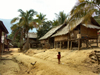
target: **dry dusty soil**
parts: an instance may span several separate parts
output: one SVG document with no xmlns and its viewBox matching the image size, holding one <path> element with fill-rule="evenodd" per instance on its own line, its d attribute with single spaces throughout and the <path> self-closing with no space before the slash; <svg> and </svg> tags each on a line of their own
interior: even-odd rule
<svg viewBox="0 0 100 75">
<path fill-rule="evenodd" d="M 89 57 L 90 54 L 95 50 L 99 50 L 99 48 L 83 50 L 77 51 L 79 50 L 74 50 L 58 49 L 50 49 L 46 50 L 44 49 L 40 50 L 34 49 L 30 49 L 25 53 L 18 52 L 18 48 L 12 48 L 11 47 L 10 52 L 3 53 L 5 54 L 2 56 L 2 60 L 0 60 L 0 75 L 99 75 L 100 71 L 100 66 L 99 64 L 98 66 L 96 61 L 93 62 Z M 61 64 L 58 64 L 57 57 L 57 55 L 60 50 L 61 54 Z M 31 63 L 35 63 L 33 62 L 37 61 L 35 65 L 31 65 Z"/>
</svg>

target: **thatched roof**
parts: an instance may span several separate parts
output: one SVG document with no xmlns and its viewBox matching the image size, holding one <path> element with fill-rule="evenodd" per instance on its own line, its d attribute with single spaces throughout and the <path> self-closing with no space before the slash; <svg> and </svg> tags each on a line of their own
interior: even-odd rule
<svg viewBox="0 0 100 75">
<path fill-rule="evenodd" d="M 8 31 L 2 21 L 0 21 L 0 27 L 3 32 L 8 33 Z"/>
<path fill-rule="evenodd" d="M 38 40 L 41 40 L 46 39 L 53 35 L 57 30 L 63 26 L 64 25 L 60 25 L 58 26 L 53 28 L 49 31 L 42 37 Z"/>
<path fill-rule="evenodd" d="M 37 33 L 31 32 L 29 32 L 28 35 L 29 38 L 37 38 Z"/>
<path fill-rule="evenodd" d="M 59 36 L 59 35 L 64 35 L 68 33 L 74 29 L 79 25 L 82 24 L 84 26 L 88 28 L 93 28 L 93 29 L 100 29 L 100 25 L 92 17 L 91 20 L 93 20 L 91 21 L 92 23 L 89 23 L 89 24 L 84 24 L 84 23 L 82 23 L 84 21 L 85 18 L 83 17 L 83 18 L 81 18 L 74 21 L 74 23 L 69 23 L 62 30 L 60 30 L 55 34 L 52 37 Z M 93 21 L 93 22 L 92 21 Z M 95 24 L 95 25 L 94 25 Z"/>
</svg>

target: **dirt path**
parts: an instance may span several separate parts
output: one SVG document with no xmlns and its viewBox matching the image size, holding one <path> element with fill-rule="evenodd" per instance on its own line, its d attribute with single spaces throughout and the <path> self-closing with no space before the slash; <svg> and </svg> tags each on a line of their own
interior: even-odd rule
<svg viewBox="0 0 100 75">
<path fill-rule="evenodd" d="M 94 73 L 91 71 L 87 69 L 82 66 L 83 67 L 76 65 L 74 65 L 74 68 L 72 65 L 66 64 L 58 64 L 57 61 L 53 61 L 47 60 L 41 58 L 42 56 L 40 52 L 38 56 L 39 56 L 38 58 L 36 54 L 36 56 L 29 56 L 22 53 L 20 53 L 19 54 L 18 49 L 11 49 L 12 52 L 9 54 L 3 56 L 10 59 L 12 59 L 15 61 L 9 60 L 2 60 L 0 63 L 0 74 L 2 71 L 2 75 L 99 75 L 95 73 Z M 35 62 L 36 60 L 37 62 L 34 66 L 29 63 L 31 63 Z M 82 68 L 77 68 L 77 67 L 81 67 Z M 50 52 L 51 52 L 50 50 L 49 54 L 50 56 Z"/>
<path fill-rule="evenodd" d="M 15 59 L 16 59 L 18 63 L 22 63 L 24 65 L 28 67 L 28 69 L 27 70 L 30 75 L 32 74 L 37 75 L 53 75 L 51 74 L 55 75 L 59 75 L 57 74 L 62 75 L 98 75 L 89 71 L 79 70 L 78 68 L 78 70 L 67 65 L 62 64 L 58 64 L 54 62 L 48 61 L 34 57 L 32 57 L 25 55 L 21 53 L 20 54 L 18 53 L 13 55 Z M 34 66 L 33 67 L 30 63 L 34 62 L 37 61 L 36 65 Z"/>
<path fill-rule="evenodd" d="M 16 75 L 16 72 L 17 74 L 20 70 L 20 68 L 18 64 L 12 60 L 12 55 L 9 54 L 12 53 L 17 53 L 18 52 L 17 49 L 13 51 L 10 50 L 9 52 L 4 52 L 0 61 L 0 75 Z"/>
</svg>

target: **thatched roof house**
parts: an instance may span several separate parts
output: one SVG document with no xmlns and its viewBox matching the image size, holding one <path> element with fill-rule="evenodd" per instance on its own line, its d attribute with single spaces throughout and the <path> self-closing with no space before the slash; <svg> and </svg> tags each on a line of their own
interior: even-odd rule
<svg viewBox="0 0 100 75">
<path fill-rule="evenodd" d="M 8 31 L 2 21 L 0 21 L 0 30 L 5 33 L 8 34 Z"/>
<path fill-rule="evenodd" d="M 29 32 L 28 35 L 29 39 L 30 47 L 31 48 L 37 47 L 38 42 L 37 41 L 37 33 L 31 32 Z"/>
<path fill-rule="evenodd" d="M 54 34 L 61 26 L 62 28 L 62 25 L 60 25 L 58 26 L 53 28 L 49 31 L 42 37 L 38 40 L 43 40 L 48 38 Z"/>
<path fill-rule="evenodd" d="M 66 24 L 61 24 L 63 25 L 60 25 L 51 29 L 51 30 L 47 32 L 44 36 L 39 39 L 41 43 L 42 44 L 49 43 L 52 49 L 54 45 L 54 38 L 51 37 L 52 35 L 56 33 L 59 29 L 63 28 Z"/>
<path fill-rule="evenodd" d="M 73 22 L 69 22 L 65 27 L 58 31 L 57 32 L 57 33 L 51 36 L 55 38 L 54 39 L 55 42 L 60 41 L 58 42 L 64 41 L 68 41 L 70 38 L 70 40 L 74 39 L 72 40 L 78 39 L 78 38 L 80 35 L 78 37 L 78 34 L 81 34 L 81 37 L 80 39 L 84 39 L 82 38 L 86 39 L 84 38 L 93 39 L 97 39 L 98 37 L 97 32 L 100 28 L 100 25 L 91 17 L 89 21 L 85 24 L 84 22 L 85 18 L 83 17 L 78 19 L 77 19 Z"/>
<path fill-rule="evenodd" d="M 37 33 L 31 32 L 29 32 L 28 35 L 29 38 L 33 38 L 36 39 L 37 37 Z"/>
<path fill-rule="evenodd" d="M 0 21 L 0 57 L 1 55 L 2 49 L 3 49 L 2 45 L 3 45 L 1 41 L 2 37 L 2 32 L 5 32 L 3 33 L 8 34 L 8 31 L 2 21 Z"/>
<path fill-rule="evenodd" d="M 82 23 L 84 20 L 84 18 L 79 19 L 75 21 L 73 22 L 75 23 L 67 24 L 67 26 L 66 26 L 61 30 L 59 30 L 56 34 L 52 35 L 53 37 L 61 35 L 63 35 L 67 34 L 72 31 L 78 26 L 81 24 L 83 26 L 87 28 L 96 29 L 100 29 L 100 25 L 91 17 L 91 21 L 86 24 Z"/>
</svg>

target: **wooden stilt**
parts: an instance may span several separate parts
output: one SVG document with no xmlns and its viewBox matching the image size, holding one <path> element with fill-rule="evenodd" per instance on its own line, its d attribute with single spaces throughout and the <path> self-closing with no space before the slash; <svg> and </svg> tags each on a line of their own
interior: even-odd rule
<svg viewBox="0 0 100 75">
<path fill-rule="evenodd" d="M 60 48 L 59 45 L 59 41 L 58 44 L 58 48 Z"/>
<path fill-rule="evenodd" d="M 98 46 L 98 38 L 97 40 L 97 48 Z"/>
<path fill-rule="evenodd" d="M 72 42 L 71 40 L 70 50 L 72 50 Z"/>
<path fill-rule="evenodd" d="M 88 48 L 88 45 L 89 43 L 87 38 L 86 43 L 86 48 Z"/>
<path fill-rule="evenodd" d="M 78 39 L 78 50 L 80 50 L 80 39 Z"/>
<path fill-rule="evenodd" d="M 69 42 L 70 42 L 68 38 L 67 48 L 69 51 Z"/>
<path fill-rule="evenodd" d="M 64 40 L 62 46 L 64 49 Z"/>
<path fill-rule="evenodd" d="M 54 49 L 55 47 L 55 40 L 54 42 Z"/>
<path fill-rule="evenodd" d="M 55 42 L 55 50 L 57 47 L 57 42 Z"/>
<path fill-rule="evenodd" d="M 62 42 L 60 40 L 60 50 L 61 48 L 61 44 Z"/>
</svg>

